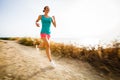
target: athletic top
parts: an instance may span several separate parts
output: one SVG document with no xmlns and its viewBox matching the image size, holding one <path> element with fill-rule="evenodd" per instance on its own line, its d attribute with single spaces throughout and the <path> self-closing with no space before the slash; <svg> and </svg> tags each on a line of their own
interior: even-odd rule
<svg viewBox="0 0 120 80">
<path fill-rule="evenodd" d="M 43 14 L 41 18 L 42 26 L 41 33 L 51 34 L 49 33 L 51 33 L 50 28 L 52 20 L 52 18 L 50 17 L 45 17 Z"/>
</svg>

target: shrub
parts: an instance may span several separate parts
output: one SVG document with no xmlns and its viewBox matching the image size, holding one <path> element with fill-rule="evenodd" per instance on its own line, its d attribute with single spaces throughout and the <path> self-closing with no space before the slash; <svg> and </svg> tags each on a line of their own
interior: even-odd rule
<svg viewBox="0 0 120 80">
<path fill-rule="evenodd" d="M 5 40 L 10 40 L 10 37 L 1 37 L 0 39 Z"/>
<path fill-rule="evenodd" d="M 64 57 L 73 58 L 89 62 L 90 64 L 96 68 L 96 69 L 104 72 L 104 71 L 108 73 L 108 74 L 112 72 L 112 73 L 119 74 L 120 74 L 120 63 L 119 65 L 120 61 L 120 43 L 118 42 L 114 42 L 112 46 L 104 48 L 103 47 L 98 45 L 98 49 L 95 49 L 95 47 L 93 47 L 90 49 L 86 47 L 78 47 L 71 44 L 67 45 L 69 44 L 59 43 L 52 42 L 51 45 L 51 51 L 53 55 Z"/>
<path fill-rule="evenodd" d="M 28 46 L 33 46 L 33 40 L 30 38 L 20 38 L 18 41 L 18 43 Z"/>
</svg>

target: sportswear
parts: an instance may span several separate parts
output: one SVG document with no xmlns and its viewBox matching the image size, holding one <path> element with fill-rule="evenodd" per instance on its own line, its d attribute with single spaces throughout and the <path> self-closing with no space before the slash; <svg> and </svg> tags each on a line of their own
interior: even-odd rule
<svg viewBox="0 0 120 80">
<path fill-rule="evenodd" d="M 50 34 L 51 33 L 50 28 L 52 20 L 52 18 L 50 17 L 45 17 L 43 14 L 41 20 L 42 25 L 41 34 L 46 33 L 46 34 Z"/>
</svg>

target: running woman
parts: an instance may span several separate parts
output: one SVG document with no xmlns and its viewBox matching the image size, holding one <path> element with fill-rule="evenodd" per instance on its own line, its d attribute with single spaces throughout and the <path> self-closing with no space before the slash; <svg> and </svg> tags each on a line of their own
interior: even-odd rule
<svg viewBox="0 0 120 80">
<path fill-rule="evenodd" d="M 36 21 L 36 26 L 39 27 L 40 27 L 39 22 L 41 19 L 42 27 L 40 33 L 41 38 L 43 41 L 44 46 L 45 44 L 46 52 L 47 56 L 50 62 L 54 67 L 55 65 L 53 61 L 51 56 L 50 43 L 50 38 L 51 30 L 50 32 L 51 22 L 55 28 L 56 27 L 56 23 L 55 16 L 50 17 L 48 14 L 50 11 L 50 10 L 49 6 L 45 6 L 43 12 L 45 13 L 43 15 L 39 15 Z"/>
</svg>

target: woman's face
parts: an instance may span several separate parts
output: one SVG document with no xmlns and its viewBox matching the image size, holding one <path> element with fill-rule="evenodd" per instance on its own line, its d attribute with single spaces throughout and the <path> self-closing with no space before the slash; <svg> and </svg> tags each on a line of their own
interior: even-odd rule
<svg viewBox="0 0 120 80">
<path fill-rule="evenodd" d="M 45 9 L 45 13 L 49 13 L 50 10 L 49 7 L 46 7 Z"/>
</svg>

